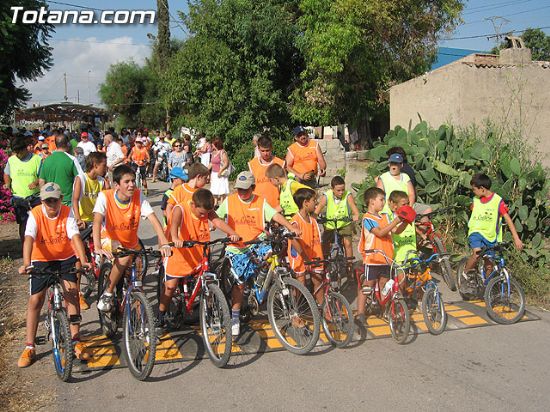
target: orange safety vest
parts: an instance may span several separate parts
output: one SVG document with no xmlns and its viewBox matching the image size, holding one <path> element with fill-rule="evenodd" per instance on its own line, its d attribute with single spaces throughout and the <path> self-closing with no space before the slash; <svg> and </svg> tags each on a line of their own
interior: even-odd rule
<svg viewBox="0 0 550 412">
<path fill-rule="evenodd" d="M 143 147 L 140 149 L 136 146 L 132 148 L 131 156 L 131 160 L 137 164 L 139 166 L 144 166 L 149 156 L 147 148 Z"/>
<path fill-rule="evenodd" d="M 297 273 L 303 273 L 305 270 L 304 260 L 323 259 L 323 255 L 321 243 L 321 238 L 319 226 L 315 218 L 310 216 L 310 221 L 309 223 L 298 213 L 292 217 L 291 222 L 299 227 L 302 233 L 299 239 L 297 239 L 303 251 L 304 255 L 298 254 L 296 250 L 293 249 L 291 241 L 289 242 L 288 249 L 288 255 L 292 269 Z M 315 270 L 322 270 L 321 266 L 313 268 Z"/>
<path fill-rule="evenodd" d="M 366 212 L 363 217 L 361 227 L 361 233 L 358 248 L 359 252 L 363 255 L 363 262 L 367 265 L 386 265 L 391 264 L 391 260 L 388 262 L 381 253 L 374 253 L 366 254 L 365 250 L 373 249 L 382 250 L 392 260 L 394 257 L 394 248 L 391 236 L 391 233 L 382 238 L 377 237 L 364 228 L 364 220 L 368 218 L 376 221 L 381 230 L 390 224 L 389 219 L 387 214 L 382 214 L 379 216 Z"/>
<path fill-rule="evenodd" d="M 248 163 L 250 170 L 254 176 L 256 185 L 255 192 L 264 197 L 272 208 L 277 208 L 279 205 L 279 192 L 277 187 L 271 183 L 269 179 L 266 175 L 266 169 L 272 164 L 279 164 L 282 168 L 284 165 L 284 160 L 277 157 L 274 157 L 271 162 L 266 164 L 262 163 L 259 158 L 255 157 L 250 161 Z"/>
<path fill-rule="evenodd" d="M 138 231 L 141 213 L 140 190 L 135 190 L 134 194 L 126 208 L 121 208 L 117 203 L 115 199 L 115 193 L 114 189 L 110 189 L 103 191 L 107 202 L 105 216 L 105 228 L 106 236 L 112 240 L 118 240 L 123 247 L 128 248 L 135 248 L 138 244 Z"/>
<path fill-rule="evenodd" d="M 312 171 L 316 172 L 317 170 L 318 159 L 317 156 L 317 142 L 314 140 L 309 140 L 308 144 L 305 146 L 300 145 L 298 142 L 295 142 L 289 146 L 288 150 L 291 152 L 294 158 L 293 169 L 301 174 Z"/>
<path fill-rule="evenodd" d="M 168 199 L 168 203 L 176 206 L 177 205 L 188 206 L 192 199 L 193 194 L 199 189 L 197 188 L 193 188 L 185 183 L 175 188 L 172 194 L 172 196 Z M 168 241 L 171 241 L 170 229 L 171 227 L 171 213 L 167 215 L 167 221 L 165 229 L 165 235 Z"/>
<path fill-rule="evenodd" d="M 62 204 L 59 215 L 55 219 L 50 219 L 44 212 L 41 204 L 32 209 L 31 213 L 33 214 L 37 225 L 37 234 L 33 246 L 31 257 L 31 261 L 36 261 L 45 262 L 66 260 L 76 255 L 69 238 L 67 234 L 67 222 L 71 208 Z"/>
<path fill-rule="evenodd" d="M 203 246 L 199 245 L 189 248 L 172 248 L 173 254 L 167 259 L 166 268 L 166 273 L 170 276 L 178 277 L 189 275 L 195 273 L 198 269 L 202 260 Z M 191 240 L 205 242 L 210 241 L 210 231 L 208 221 L 208 217 L 200 218 L 193 214 L 189 205 L 177 205 L 182 211 L 182 221 L 178 232 L 180 240 Z"/>
<path fill-rule="evenodd" d="M 263 232 L 265 227 L 264 218 L 264 207 L 266 199 L 253 193 L 253 198 L 251 202 L 245 202 L 240 199 L 237 192 L 228 196 L 227 201 L 227 224 L 241 237 L 242 241 L 235 245 L 238 247 L 244 247 L 243 242 L 249 241 L 255 239 Z"/>
</svg>

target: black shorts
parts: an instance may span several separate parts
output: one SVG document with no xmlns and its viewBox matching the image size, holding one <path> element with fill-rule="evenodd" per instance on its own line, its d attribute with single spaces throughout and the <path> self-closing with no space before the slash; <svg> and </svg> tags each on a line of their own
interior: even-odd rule
<svg viewBox="0 0 550 412">
<path fill-rule="evenodd" d="M 74 269 L 77 258 L 74 256 L 68 259 L 59 261 L 41 262 L 38 261 L 32 262 L 32 266 L 39 270 L 48 270 L 53 271 L 68 272 Z M 39 293 L 48 287 L 48 283 L 49 277 L 46 275 L 32 275 L 29 280 L 29 288 L 30 296 Z M 67 281 L 77 283 L 77 276 L 73 273 L 66 273 L 61 276 L 62 279 Z"/>
<path fill-rule="evenodd" d="M 391 267 L 388 265 L 364 265 L 364 271 L 363 280 L 369 281 L 372 280 L 376 280 L 382 277 L 390 279 Z"/>
</svg>

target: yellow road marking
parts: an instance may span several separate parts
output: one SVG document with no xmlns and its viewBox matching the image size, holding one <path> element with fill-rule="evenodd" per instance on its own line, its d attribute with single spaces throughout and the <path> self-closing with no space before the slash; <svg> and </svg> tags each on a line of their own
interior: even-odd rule
<svg viewBox="0 0 550 412">
<path fill-rule="evenodd" d="M 452 311 L 462 310 L 462 308 L 458 306 L 454 305 L 449 305 L 445 304 L 445 309 L 447 312 Z"/>
<path fill-rule="evenodd" d="M 279 341 L 277 338 L 270 338 L 264 340 L 268 347 L 268 348 L 273 349 L 279 349 L 283 347 L 283 346 Z"/>
<path fill-rule="evenodd" d="M 483 325 L 489 323 L 482 318 L 478 316 L 471 316 L 469 317 L 463 317 L 459 319 L 460 321 L 461 322 L 465 324 L 470 326 L 477 325 Z"/>
<path fill-rule="evenodd" d="M 170 338 L 161 340 L 157 345 L 155 359 L 158 360 L 181 359 L 184 358 L 175 340 Z"/>
<path fill-rule="evenodd" d="M 120 360 L 114 346 L 110 347 L 102 347 L 92 351 L 92 359 L 87 362 L 87 368 L 101 368 L 120 365 Z"/>
<path fill-rule="evenodd" d="M 470 316 L 476 315 L 472 312 L 467 310 L 462 310 L 458 311 L 455 311 L 451 313 L 450 312 L 450 316 L 457 318 L 458 318 Z"/>
<path fill-rule="evenodd" d="M 371 316 L 367 318 L 366 322 L 368 326 L 383 326 L 387 325 L 387 322 L 380 318 Z"/>
<path fill-rule="evenodd" d="M 377 336 L 386 336 L 391 335 L 391 331 L 389 325 L 385 325 L 383 326 L 369 327 L 368 330 L 370 332 L 374 335 Z"/>
</svg>

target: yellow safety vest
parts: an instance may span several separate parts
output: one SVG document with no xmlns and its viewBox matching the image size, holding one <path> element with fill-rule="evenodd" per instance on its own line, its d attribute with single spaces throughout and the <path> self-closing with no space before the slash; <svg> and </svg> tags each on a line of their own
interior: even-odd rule
<svg viewBox="0 0 550 412">
<path fill-rule="evenodd" d="M 337 205 L 334 198 L 334 194 L 332 190 L 325 191 L 325 194 L 327 199 L 326 214 L 327 219 L 338 219 L 343 218 L 350 217 L 350 212 L 347 201 L 349 196 L 351 195 L 349 191 L 346 191 Z M 335 222 L 328 222 L 324 225 L 327 230 L 335 230 Z M 336 227 L 338 230 L 350 224 L 352 222 L 337 222 Z"/>
<path fill-rule="evenodd" d="M 488 203 L 483 204 L 479 198 L 475 197 L 473 203 L 473 210 L 468 225 L 468 236 L 474 233 L 478 233 L 490 242 L 502 242 L 502 222 L 499 213 L 499 206 L 502 199 L 496 192 Z"/>
</svg>

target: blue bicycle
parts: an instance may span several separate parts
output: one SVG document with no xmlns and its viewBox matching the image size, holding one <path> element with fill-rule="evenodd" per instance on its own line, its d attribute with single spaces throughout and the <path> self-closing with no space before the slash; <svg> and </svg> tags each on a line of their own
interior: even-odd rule
<svg viewBox="0 0 550 412">
<path fill-rule="evenodd" d="M 404 270 L 406 274 L 406 281 L 404 293 L 405 297 L 418 301 L 421 297 L 422 303 L 422 312 L 425 323 L 430 333 L 434 335 L 439 335 L 445 330 L 448 319 L 443 300 L 437 284 L 433 279 L 430 272 L 431 263 L 440 259 L 439 254 L 435 253 L 428 257 L 424 257 L 421 253 L 420 257 L 414 257 L 406 260 L 404 264 Z"/>
<path fill-rule="evenodd" d="M 494 321 L 501 324 L 513 324 L 520 320 L 525 312 L 525 295 L 521 286 L 510 274 L 506 266 L 502 253 L 510 243 L 506 242 L 482 248 L 478 254 L 484 259 L 480 259 L 477 270 L 464 273 L 464 267 L 467 257 L 460 262 L 458 270 L 458 281 L 459 291 L 464 300 L 469 300 L 473 298 L 484 298 L 488 315 Z"/>
</svg>

